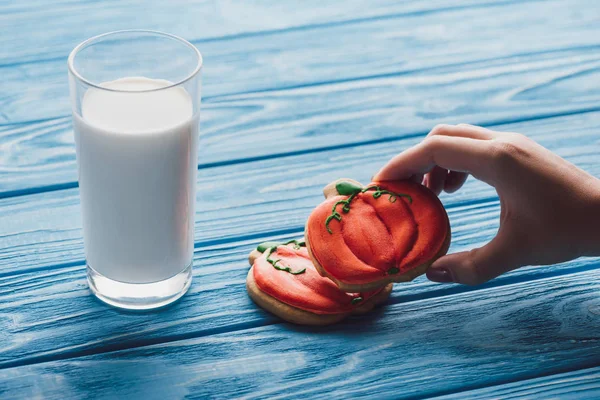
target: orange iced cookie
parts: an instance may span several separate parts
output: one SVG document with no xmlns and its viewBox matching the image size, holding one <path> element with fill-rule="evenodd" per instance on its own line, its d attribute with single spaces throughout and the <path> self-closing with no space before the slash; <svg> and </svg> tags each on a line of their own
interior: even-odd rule
<svg viewBox="0 0 600 400">
<path fill-rule="evenodd" d="M 323 191 L 327 199 L 310 214 L 305 231 L 307 246 L 315 267 L 321 275 L 330 278 L 344 291 L 359 291 L 376 289 L 393 282 L 409 281 L 422 274 L 438 258 L 447 253 L 450 242 L 450 225 L 445 209 L 435 194 L 424 186 L 408 180 L 398 181 L 374 182 L 366 186 L 349 179 L 341 179 L 328 185 Z"/>
<path fill-rule="evenodd" d="M 252 267 L 248 274 L 246 284 L 249 295 L 254 302 L 266 310 L 289 322 L 307 325 L 324 325 L 337 322 L 353 313 L 363 313 L 369 311 L 376 305 L 385 301 L 393 288 L 391 284 L 373 291 L 361 293 L 346 293 L 340 290 L 335 283 L 319 274 L 313 264 L 303 241 L 291 241 L 286 243 L 277 243 L 269 242 L 262 244 L 250 254 L 249 260 Z"/>
</svg>

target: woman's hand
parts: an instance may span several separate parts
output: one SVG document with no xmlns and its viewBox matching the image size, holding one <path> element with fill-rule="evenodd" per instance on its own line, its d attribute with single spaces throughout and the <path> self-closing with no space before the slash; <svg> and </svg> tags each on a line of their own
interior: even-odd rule
<svg viewBox="0 0 600 400">
<path fill-rule="evenodd" d="M 447 255 L 437 260 L 427 271 L 427 278 L 437 282 L 455 282 L 473 285 L 485 282 L 506 272 L 525 265 L 558 263 L 586 255 L 600 255 L 600 180 L 580 169 L 528 138 L 518 133 L 498 132 L 475 126 L 460 124 L 436 126 L 422 142 L 394 157 L 375 175 L 374 180 L 418 179 L 438 194 L 443 190 L 450 193 L 459 189 L 470 174 L 494 187 L 499 195 L 501 205 L 500 226 L 496 237 L 483 247 L 464 252 Z"/>
</svg>

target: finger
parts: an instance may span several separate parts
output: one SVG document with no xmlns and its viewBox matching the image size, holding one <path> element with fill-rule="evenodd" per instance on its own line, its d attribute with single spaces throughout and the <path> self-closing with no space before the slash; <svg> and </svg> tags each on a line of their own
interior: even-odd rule
<svg viewBox="0 0 600 400">
<path fill-rule="evenodd" d="M 406 150 L 393 158 L 376 174 L 374 179 L 378 181 L 405 179 L 417 174 L 427 173 L 437 165 L 448 170 L 470 173 L 483 180 L 486 175 L 486 168 L 490 155 L 490 141 L 478 140 L 470 138 L 443 136 L 431 136 L 413 147 Z"/>
<path fill-rule="evenodd" d="M 480 130 L 484 130 L 489 132 L 493 135 L 496 136 L 504 134 L 502 133 L 504 132 L 495 131 L 485 127 L 471 124 L 465 123 L 460 123 L 456 125 L 458 126 L 465 127 L 476 128 Z"/>
<path fill-rule="evenodd" d="M 427 271 L 427 278 L 435 282 L 447 283 L 453 282 L 470 285 L 478 285 L 498 276 L 508 271 L 518 268 L 520 265 L 516 263 L 513 255 L 514 251 L 506 241 L 497 236 L 491 242 L 480 248 L 472 250 L 448 255 L 436 260 L 433 264 Z"/>
<path fill-rule="evenodd" d="M 450 171 L 448 174 L 444 183 L 444 191 L 448 193 L 452 193 L 460 189 L 466 181 L 468 177 L 468 173 L 454 171 Z"/>
<path fill-rule="evenodd" d="M 415 174 L 417 175 L 413 175 L 407 179 L 414 181 L 416 183 L 425 185 L 425 177 L 427 177 L 423 174 Z M 375 175 L 371 176 L 371 181 L 372 183 L 375 179 Z"/>
<path fill-rule="evenodd" d="M 427 187 L 437 195 L 439 195 L 443 189 L 445 184 L 445 181 L 448 175 L 448 171 L 446 169 L 436 166 L 427 174 Z"/>
<path fill-rule="evenodd" d="M 496 132 L 482 127 L 466 124 L 450 125 L 442 124 L 434 127 L 428 135 L 428 137 L 435 136 L 445 136 L 469 138 L 481 140 L 489 140 L 497 137 Z"/>
<path fill-rule="evenodd" d="M 413 175 L 410 179 L 411 179 L 415 182 L 421 184 L 423 182 L 424 178 L 425 175 L 423 174 L 415 174 L 417 175 Z"/>
</svg>

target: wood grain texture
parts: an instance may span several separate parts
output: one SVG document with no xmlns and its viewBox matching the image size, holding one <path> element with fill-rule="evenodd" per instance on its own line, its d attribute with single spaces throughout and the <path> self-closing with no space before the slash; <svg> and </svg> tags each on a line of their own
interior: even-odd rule
<svg viewBox="0 0 600 400">
<path fill-rule="evenodd" d="M 593 0 L 551 1 L 482 0 L 370 1 L 350 0 L 338 5 L 312 0 L 300 3 L 212 1 L 88 1 L 70 0 L 17 2 L 0 0 L 0 221 L 0 398 L 7 398 L 285 398 L 419 398 L 445 395 L 453 398 L 598 397 L 600 258 L 581 259 L 555 266 L 519 269 L 477 288 L 433 284 L 422 277 L 409 284 L 397 285 L 385 310 L 326 329 L 296 328 L 256 308 L 245 293 L 246 255 L 260 241 L 300 236 L 307 214 L 321 199 L 321 186 L 344 175 L 365 181 L 392 155 L 417 142 L 437 122 L 471 122 L 526 133 L 560 155 L 600 177 L 600 170 L 599 13 Z M 192 40 L 205 55 L 205 78 L 193 286 L 187 295 L 167 309 L 143 314 L 121 312 L 95 300 L 86 285 L 75 163 L 65 66 L 66 54 L 83 39 L 102 32 L 125 28 L 148 28 L 172 32 Z M 494 190 L 471 179 L 460 193 L 443 197 L 453 225 L 452 252 L 480 246 L 493 236 L 498 226 L 499 204 Z"/>
<path fill-rule="evenodd" d="M 204 71 L 205 96 L 244 92 L 255 89 L 279 87 L 285 83 L 304 83 L 332 76 L 342 69 L 360 71 L 349 63 L 332 64 L 341 56 L 348 55 L 349 49 L 333 52 L 336 47 L 343 46 L 345 37 L 355 40 L 369 33 L 379 24 L 391 25 L 389 20 L 422 20 L 432 13 L 456 13 L 471 7 L 475 10 L 484 10 L 489 2 L 447 1 L 425 2 L 379 2 L 359 13 L 360 1 L 345 2 L 344 7 L 332 7 L 312 1 L 291 5 L 277 5 L 272 1 L 246 3 L 232 2 L 201 2 L 189 4 L 179 1 L 169 3 L 134 1 L 115 2 L 111 4 L 91 2 L 77 6 L 68 5 L 69 13 L 58 22 L 55 15 L 65 13 L 65 8 L 53 6 L 6 17 L 6 25 L 10 34 L 0 52 L 0 68 L 5 78 L 0 83 L 0 92 L 4 101 L 0 122 L 15 122 L 70 115 L 70 110 L 66 72 L 66 59 L 69 52 L 81 41 L 96 34 L 119 29 L 141 27 L 158 29 L 178 34 L 194 42 L 202 51 L 206 61 Z M 29 31 L 21 29 L 24 23 L 52 24 L 48 35 L 33 37 Z M 378 42 L 380 50 L 388 50 L 398 39 L 382 37 Z M 322 29 L 339 37 L 333 42 L 320 42 Z M 356 24 L 360 30 L 364 24 L 363 35 L 357 34 Z M 25 52 L 34 52 L 30 62 Z M 495 1 L 499 8 L 507 1 Z M 82 28 L 73 30 L 69 22 Z M 31 111 L 30 105 L 36 106 L 35 116 Z M 152 15 L 152 23 L 148 26 L 148 15 Z M 322 56 L 328 58 L 327 62 L 318 61 Z M 50 43 L 46 46 L 40 45 L 39 40 Z M 10 62 L 14 56 L 19 62 Z M 47 103 L 48 97 L 56 100 Z M 142 13 L 133 19 L 134 13 Z M 35 54 L 41 51 L 47 55 Z M 370 60 L 365 57 L 363 63 Z"/>
<path fill-rule="evenodd" d="M 345 1 L 342 8 L 314 0 L 305 1 L 295 4 L 287 4 L 271 0 L 261 0 L 252 2 L 204 0 L 189 1 L 185 0 L 174 0 L 167 2 L 136 0 L 112 1 L 88 1 L 72 0 L 47 2 L 43 0 L 16 2 L 8 0 L 0 3 L 0 21 L 4 29 L 11 34 L 0 38 L 0 64 L 42 62 L 56 58 L 66 58 L 66 54 L 77 44 L 88 37 L 111 31 L 125 29 L 146 29 L 161 30 L 202 42 L 222 40 L 227 37 L 248 35 L 259 36 L 265 33 L 308 29 L 315 27 L 349 23 L 373 19 L 384 19 L 401 15 L 435 14 L 449 10 L 458 10 L 516 2 L 512 0 L 440 0 L 395 2 L 390 0 L 378 0 L 370 2 L 368 7 L 360 0 Z"/>
<path fill-rule="evenodd" d="M 263 37 L 231 37 L 222 42 L 201 43 L 206 57 L 200 162 L 201 167 L 271 156 L 262 143 L 274 136 L 287 144 L 276 153 L 305 151 L 392 138 L 398 135 L 422 133 L 438 122 L 465 122 L 490 124 L 600 108 L 596 84 L 600 58 L 596 52 L 600 26 L 592 23 L 594 13 L 581 13 L 570 3 L 556 1 L 542 4 L 538 2 L 469 8 L 431 14 L 423 13 L 273 33 Z M 31 189 L 46 190 L 76 186 L 76 169 L 64 59 L 36 64 L 16 65 L 0 69 L 5 77 L 0 83 L 0 118 L 9 123 L 0 127 L 0 196 L 19 194 Z M 507 20 L 497 16 L 503 13 L 511 14 L 511 29 L 506 29 Z M 564 16 L 557 25 L 557 14 Z M 356 49 L 364 49 L 358 57 Z"/>
<path fill-rule="evenodd" d="M 462 389 L 497 384 L 563 372 L 567 369 L 595 366 L 600 356 L 600 297 L 597 271 L 541 280 L 387 306 L 384 311 L 370 316 L 353 318 L 334 327 L 323 329 L 298 328 L 287 324 L 278 324 L 105 354 L 0 370 L 0 392 L 6 399 L 42 395 L 46 398 L 83 398 L 93 390 L 94 395 L 107 398 L 117 395 L 138 398 L 397 398 L 429 397 Z M 97 324 L 95 329 L 102 331 L 102 324 Z"/>
<path fill-rule="evenodd" d="M 600 32 L 593 15 L 572 11 L 586 6 L 590 0 L 576 0 L 571 6 L 556 0 L 543 4 L 536 2 L 501 2 L 487 6 L 483 3 L 469 6 L 467 1 L 462 7 L 439 8 L 435 14 L 420 12 L 396 15 L 392 12 L 377 18 L 360 18 L 338 23 L 308 26 L 304 29 L 289 29 L 270 31 L 266 25 L 258 38 L 254 35 L 233 35 L 214 41 L 193 40 L 193 35 L 186 34 L 201 50 L 205 58 L 204 75 L 204 96 L 209 99 L 218 96 L 262 90 L 270 90 L 392 74 L 404 74 L 465 64 L 482 64 L 507 58 L 572 50 L 584 55 L 600 45 L 596 39 Z M 3 102 L 1 122 L 12 123 L 71 115 L 65 67 L 67 54 L 78 42 L 73 42 L 51 59 L 33 63 L 10 64 L 0 68 L 5 78 L 0 83 Z M 216 23 L 222 22 L 206 10 L 199 11 L 194 8 L 207 8 L 207 2 L 190 6 L 189 16 L 200 14 Z M 61 45 L 69 35 L 78 35 L 81 41 L 86 38 L 79 30 L 68 29 L 54 44 Z M 290 15 L 301 20 L 309 6 L 303 4 Z M 497 18 L 498 14 L 511 14 L 510 24 L 520 29 L 506 30 L 507 21 Z M 243 24 L 222 23 L 222 29 L 241 29 Z M 29 46 L 21 44 L 18 49 L 40 49 L 39 45 Z M 181 16 L 172 12 L 159 14 L 163 18 Z M 106 31 L 105 21 L 94 29 Z M 431 2 L 421 2 L 423 8 L 432 8 Z M 127 7 L 127 2 L 115 3 L 115 7 Z M 312 9 L 314 18 L 322 18 L 316 9 Z M 563 16 L 559 25 L 555 22 L 558 14 Z M 168 4 L 171 10 L 182 5 Z M 405 1 L 394 7 L 407 7 Z M 518 40 L 524 36 L 531 37 L 528 41 Z M 284 19 L 276 23 L 292 24 Z M 105 6 L 107 14 L 115 11 Z M 538 16 L 532 20 L 531 15 L 534 11 Z M 153 12 L 152 5 L 144 12 Z M 467 24 L 461 23 L 466 19 L 473 22 Z M 196 29 L 203 29 L 196 21 Z"/>
<path fill-rule="evenodd" d="M 464 399 L 467 398 L 471 400 L 484 399 L 501 399 L 505 400 L 516 399 L 557 399 L 566 400 L 595 399 L 600 398 L 600 367 L 584 369 L 571 372 L 546 376 L 539 378 L 513 382 L 507 384 L 495 386 L 438 397 L 434 399 L 439 400 Z"/>
<path fill-rule="evenodd" d="M 0 341 L 0 368 L 72 357 L 251 328 L 278 322 L 254 307 L 246 295 L 244 286 L 249 250 L 262 241 L 300 236 L 308 213 L 322 199 L 321 190 L 326 183 L 340 176 L 351 176 L 366 181 L 373 170 L 397 150 L 386 143 L 321 154 L 325 158 L 315 158 L 312 154 L 290 157 L 285 164 L 278 160 L 267 160 L 241 166 L 216 168 L 215 175 L 201 177 L 196 228 L 198 239 L 194 263 L 194 282 L 191 292 L 167 311 L 140 315 L 124 314 L 95 301 L 86 286 L 78 206 L 76 193 L 67 196 L 64 191 L 1 200 L 0 216 L 3 249 L 0 255 L 0 331 L 4 335 Z M 494 235 L 498 225 L 499 203 L 493 190 L 475 181 L 469 181 L 462 192 L 444 198 L 452 224 L 453 238 L 451 251 L 459 251 L 482 245 Z M 532 136 L 564 156 L 594 173 L 600 174 L 596 161 L 598 127 L 600 123 L 600 112 L 531 122 L 527 129 Z M 584 259 L 551 267 L 520 269 L 478 289 L 598 269 L 598 259 Z M 474 289 L 455 285 L 447 286 L 432 284 L 422 277 L 413 283 L 397 286 L 389 302 L 400 303 L 456 294 Z M 214 192 L 225 182 L 230 192 Z M 502 126 L 520 131 L 526 125 Z M 102 329 L 96 328 L 98 320 L 102 320 Z"/>
<path fill-rule="evenodd" d="M 286 157 L 225 166 L 199 171 L 196 224 L 196 240 L 199 247 L 269 235 L 301 232 L 310 211 L 322 201 L 321 189 L 328 183 L 340 177 L 350 177 L 365 182 L 390 158 L 398 152 L 419 141 L 421 136 L 400 138 L 396 141 Z M 84 260 L 78 193 L 76 189 L 0 199 L 0 275 L 59 265 L 82 265 Z M 600 176 L 597 155 L 600 151 L 598 132 L 600 128 L 600 112 L 590 113 L 497 127 L 498 129 L 519 131 L 527 134 L 547 147 L 593 174 Z M 469 207 L 487 207 L 487 203 L 497 200 L 495 190 L 472 179 L 460 192 L 451 196 L 443 195 L 442 199 L 453 215 L 454 233 L 462 229 L 457 219 Z M 495 231 L 497 222 L 489 213 L 490 225 L 481 228 L 489 235 Z M 496 202 L 493 208 L 484 212 L 498 211 Z M 454 239 L 454 245 L 461 244 Z"/>
<path fill-rule="evenodd" d="M 257 241 L 244 241 L 226 245 L 212 246 L 194 254 L 194 281 L 188 294 L 166 310 L 142 314 L 122 312 L 102 304 L 93 297 L 87 287 L 84 266 L 79 266 L 32 272 L 14 276 L 0 278 L 0 323 L 2 342 L 0 346 L 0 369 L 61 359 L 65 359 L 117 350 L 247 329 L 283 322 L 258 308 L 246 296 L 245 279 L 248 270 L 247 255 Z M 432 283 L 421 277 L 410 283 L 396 285 L 388 304 L 395 304 L 499 287 L 525 281 L 541 279 L 600 269 L 600 259 L 588 258 L 553 266 L 524 268 L 507 274 L 489 283 L 476 288 L 458 285 L 441 285 Z M 290 236 L 268 236 L 259 241 L 286 239 Z M 97 321 L 102 321 L 100 330 Z"/>
</svg>

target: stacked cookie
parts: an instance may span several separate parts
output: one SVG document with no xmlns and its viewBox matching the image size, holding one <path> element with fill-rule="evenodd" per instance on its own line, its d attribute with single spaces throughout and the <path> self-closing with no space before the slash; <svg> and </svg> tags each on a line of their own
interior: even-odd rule
<svg viewBox="0 0 600 400">
<path fill-rule="evenodd" d="M 305 230 L 305 239 L 279 243 L 264 243 L 251 253 L 249 259 L 252 266 L 247 276 L 247 291 L 255 303 L 283 319 L 297 324 L 320 325 L 335 323 L 354 313 L 364 313 L 386 300 L 391 292 L 393 282 L 407 282 L 422 274 L 438 258 L 447 253 L 450 241 L 450 226 L 444 207 L 436 196 L 424 186 L 411 181 L 373 182 L 366 186 L 349 179 L 340 179 L 326 186 L 324 192 L 326 199 L 309 216 Z"/>
</svg>

